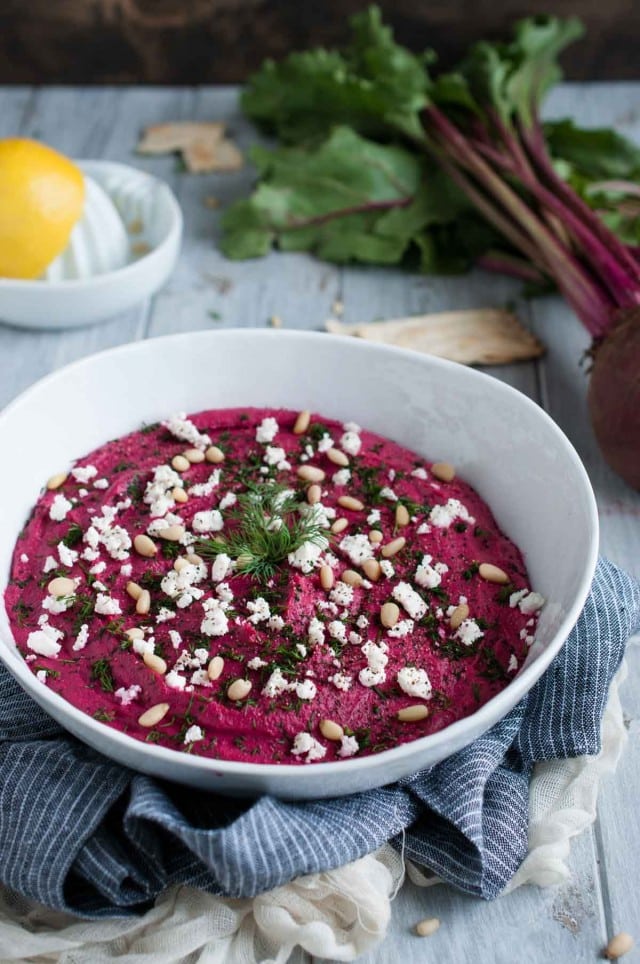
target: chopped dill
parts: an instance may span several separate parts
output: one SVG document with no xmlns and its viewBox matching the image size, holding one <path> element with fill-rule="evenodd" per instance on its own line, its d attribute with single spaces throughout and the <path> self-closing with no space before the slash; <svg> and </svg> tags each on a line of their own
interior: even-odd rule
<svg viewBox="0 0 640 964">
<path fill-rule="evenodd" d="M 92 681 L 98 682 L 102 690 L 106 692 L 114 692 L 115 683 L 110 664 L 108 659 L 102 658 L 94 662 L 91 667 L 90 677 Z"/>
<path fill-rule="evenodd" d="M 263 582 L 270 580 L 288 556 L 306 543 L 313 543 L 322 547 L 328 543 L 328 535 L 312 512 L 306 516 L 301 516 L 298 511 L 299 503 L 283 486 L 271 481 L 256 484 L 249 482 L 247 491 L 238 496 L 237 509 L 232 518 L 237 522 L 226 538 L 201 539 L 197 544 L 196 551 L 207 559 L 225 553 L 235 560 L 235 573 L 252 576 Z"/>
<path fill-rule="evenodd" d="M 83 529 L 79 524 L 74 522 L 70 526 L 62 540 L 63 544 L 69 548 L 71 548 L 77 545 L 82 541 L 83 535 Z"/>
</svg>

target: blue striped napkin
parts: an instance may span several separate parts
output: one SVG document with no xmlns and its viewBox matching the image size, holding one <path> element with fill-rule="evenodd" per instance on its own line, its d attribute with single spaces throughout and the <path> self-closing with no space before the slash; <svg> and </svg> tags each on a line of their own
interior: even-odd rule
<svg viewBox="0 0 640 964">
<path fill-rule="evenodd" d="M 249 897 L 305 874 L 327 870 L 357 859 L 389 840 L 396 843 L 403 830 L 406 855 L 466 892 L 488 899 L 497 896 L 526 856 L 529 777 L 537 761 L 596 753 L 600 747 L 600 724 L 611 681 L 623 657 L 626 639 L 640 625 L 640 586 L 612 564 L 600 560 L 588 601 L 564 648 L 534 689 L 509 715 L 475 743 L 439 765 L 384 788 L 344 798 L 317 802 L 288 803 L 266 796 L 254 801 L 241 801 L 180 788 L 138 774 L 114 764 L 65 733 L 0 669 L 0 881 L 11 889 L 50 906 L 92 918 L 129 915 L 143 910 L 168 886 L 181 882 L 232 897 Z"/>
</svg>

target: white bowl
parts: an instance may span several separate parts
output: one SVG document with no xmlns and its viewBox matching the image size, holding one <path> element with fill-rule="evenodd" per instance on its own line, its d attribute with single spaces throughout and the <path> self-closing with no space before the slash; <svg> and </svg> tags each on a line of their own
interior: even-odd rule
<svg viewBox="0 0 640 964">
<path fill-rule="evenodd" d="M 497 521 L 523 551 L 533 587 L 548 599 L 538 627 L 537 641 L 524 668 L 506 688 L 476 712 L 437 733 L 372 756 L 310 765 L 265 765 L 211 760 L 140 742 L 94 720 L 39 683 L 15 647 L 4 606 L 0 610 L 0 657 L 28 694 L 67 729 L 103 753 L 135 769 L 182 783 L 230 794 L 270 793 L 297 799 L 342 795 L 381 785 L 438 762 L 468 744 L 503 717 L 526 694 L 558 652 L 580 613 L 590 586 L 597 557 L 598 523 L 594 497 L 585 471 L 573 447 L 552 420 L 530 399 L 490 376 L 447 361 L 353 339 L 322 334 L 244 329 L 176 335 L 133 344 L 96 354 L 49 375 L 16 399 L 0 416 L 0 452 L 20 452 L 19 473 L 0 473 L 0 593 L 4 593 L 14 543 L 45 479 L 103 442 L 178 411 L 245 405 L 308 408 L 334 418 L 355 421 L 432 459 L 450 459 L 493 509 Z"/>
<path fill-rule="evenodd" d="M 179 252 L 182 232 L 182 214 L 175 196 L 164 182 L 136 168 L 112 162 L 76 161 L 81 170 L 106 191 L 127 226 L 139 222 L 143 230 L 131 235 L 132 250 L 129 262 L 120 268 L 90 277 L 67 280 L 20 280 L 0 278 L 0 320 L 17 326 L 53 329 L 81 326 L 104 320 L 132 307 L 151 295 L 164 284 L 172 272 Z M 64 253 L 56 261 L 53 277 L 57 277 L 66 267 Z M 135 249 L 139 244 L 149 252 L 136 257 Z"/>
</svg>

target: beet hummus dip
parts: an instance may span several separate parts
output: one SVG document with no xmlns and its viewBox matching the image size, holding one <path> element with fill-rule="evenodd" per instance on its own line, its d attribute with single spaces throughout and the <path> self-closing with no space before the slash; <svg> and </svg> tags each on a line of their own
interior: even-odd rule
<svg viewBox="0 0 640 964">
<path fill-rule="evenodd" d="M 352 423 L 341 424 L 308 412 L 233 408 L 176 416 L 106 444 L 49 481 L 16 545 L 6 602 L 17 644 L 39 681 L 97 720 L 135 738 L 211 758 L 249 762 L 301 764 L 375 753 L 439 730 L 477 710 L 505 686 L 521 666 L 533 639 L 542 597 L 531 590 L 520 551 L 498 528 L 488 507 L 448 462 L 433 463 Z"/>
</svg>

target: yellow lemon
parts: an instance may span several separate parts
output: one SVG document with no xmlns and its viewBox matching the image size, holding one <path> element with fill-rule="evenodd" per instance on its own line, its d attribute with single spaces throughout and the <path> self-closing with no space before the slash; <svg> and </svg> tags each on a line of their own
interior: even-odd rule
<svg viewBox="0 0 640 964">
<path fill-rule="evenodd" d="M 29 139 L 8 138 L 0 141 L 0 277 L 26 279 L 38 278 L 47 267 L 66 247 L 72 230 L 83 211 L 85 189 L 82 171 L 68 159 L 48 146 Z"/>
</svg>

